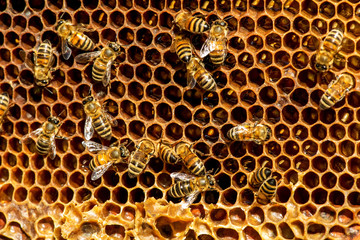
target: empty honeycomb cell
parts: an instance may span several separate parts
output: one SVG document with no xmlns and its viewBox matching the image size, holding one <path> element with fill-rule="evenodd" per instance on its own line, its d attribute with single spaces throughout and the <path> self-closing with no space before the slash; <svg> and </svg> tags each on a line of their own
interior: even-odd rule
<svg viewBox="0 0 360 240">
<path fill-rule="evenodd" d="M 339 148 L 340 152 L 343 156 L 348 157 L 354 154 L 355 150 L 355 145 L 352 141 L 348 140 L 347 140 L 340 142 Z"/>
<path fill-rule="evenodd" d="M 302 118 L 307 124 L 311 125 L 318 121 L 318 111 L 313 108 L 309 107 L 307 108 L 305 108 L 302 112 Z"/>
<path fill-rule="evenodd" d="M 70 185 L 75 188 L 78 188 L 84 185 L 84 180 L 85 182 L 84 176 L 79 172 L 75 172 L 71 174 L 69 180 Z"/>
<path fill-rule="evenodd" d="M 277 108 L 273 107 L 270 107 L 266 109 L 266 121 L 270 122 L 271 123 L 275 124 L 280 121 L 280 112 Z"/>
<path fill-rule="evenodd" d="M 158 199 L 159 199 L 163 197 L 163 193 L 160 189 L 154 188 L 152 189 L 151 190 L 147 192 L 147 198 L 155 197 L 153 198 Z"/>
<path fill-rule="evenodd" d="M 158 65 L 161 61 L 161 56 L 160 52 L 156 49 L 149 49 L 148 51 L 147 49 L 145 56 L 145 60 L 150 64 L 154 66 Z"/>
<path fill-rule="evenodd" d="M 212 119 L 215 124 L 222 125 L 227 122 L 228 116 L 228 114 L 226 110 L 222 108 L 218 108 L 214 110 L 213 109 L 212 115 Z"/>
<path fill-rule="evenodd" d="M 124 227 L 120 225 L 115 225 L 115 224 L 113 225 L 106 225 L 105 228 L 105 233 L 111 237 L 115 238 L 119 238 L 120 239 L 125 237 L 125 229 Z"/>
<path fill-rule="evenodd" d="M 226 226 L 228 215 L 226 210 L 222 208 L 218 208 L 210 211 L 210 218 L 214 223 L 219 224 L 225 224 Z"/>
<path fill-rule="evenodd" d="M 0 189 L 0 199 L 2 203 L 11 202 L 12 200 L 14 189 L 14 187 L 10 184 L 4 184 Z"/>
<path fill-rule="evenodd" d="M 128 190 L 127 192 L 126 188 L 121 187 L 117 187 L 112 191 L 112 195 L 113 201 L 115 201 L 117 203 L 123 204 L 127 202 L 128 200 Z M 90 192 L 89 192 L 90 194 L 92 193 Z"/>
<path fill-rule="evenodd" d="M 253 207 L 248 211 L 248 215 L 247 220 L 248 218 L 249 223 L 256 226 L 262 224 L 264 221 L 265 215 L 263 210 L 259 207 Z"/>
<path fill-rule="evenodd" d="M 278 234 L 276 229 L 276 225 L 275 225 L 272 223 L 267 223 L 263 225 L 260 231 L 261 232 L 261 236 L 265 238 L 266 239 L 271 239 L 276 238 Z"/>
<path fill-rule="evenodd" d="M 153 186 L 155 182 L 155 178 L 153 174 L 149 172 L 144 172 L 143 174 L 142 172 L 139 178 L 139 181 L 142 186 L 146 188 L 152 187 Z"/>
<path fill-rule="evenodd" d="M 68 110 L 69 108 L 69 116 L 74 118 L 77 119 L 81 119 L 85 118 L 85 113 L 84 113 L 82 104 L 77 102 L 75 102 L 70 104 Z M 30 116 L 32 116 L 32 113 L 33 111 L 35 116 L 35 109 L 33 110 L 32 106 L 28 105 L 28 111 L 27 111 Z"/>
<path fill-rule="evenodd" d="M 67 176 L 66 172 L 65 172 L 61 170 L 57 170 L 57 171 L 53 173 L 52 181 L 57 187 L 61 187 L 65 185 L 67 182 Z"/>
<path fill-rule="evenodd" d="M 139 115 L 144 117 L 144 119 L 149 120 L 154 119 L 154 109 L 153 105 L 149 102 L 142 102 L 139 106 Z"/>
<path fill-rule="evenodd" d="M 143 190 L 141 188 L 137 188 L 133 190 L 130 193 L 129 201 L 132 203 L 141 202 L 143 202 L 145 198 L 145 194 Z"/>
<path fill-rule="evenodd" d="M 31 202 L 35 204 L 39 204 L 42 199 L 43 192 L 42 191 L 39 187 L 34 187 L 29 190 L 29 194 L 28 198 L 30 201 Z"/>
<path fill-rule="evenodd" d="M 250 82 L 254 83 L 259 86 L 263 85 L 265 80 L 264 73 L 261 69 L 255 68 L 251 69 L 248 75 L 248 79 L 249 77 Z"/>
<path fill-rule="evenodd" d="M 346 190 L 350 190 L 353 186 L 355 181 L 354 182 L 354 178 L 350 175 L 346 173 L 342 175 L 339 178 L 339 185 L 342 189 Z"/>
<path fill-rule="evenodd" d="M 50 187 L 46 189 L 44 193 L 44 200 L 49 204 L 55 203 L 57 201 L 58 197 L 58 193 L 57 189 L 53 187 Z"/>
<path fill-rule="evenodd" d="M 245 239 L 261 240 L 262 239 L 258 232 L 253 228 L 251 226 L 247 226 L 247 227 L 243 229 L 243 235 Z"/>
<path fill-rule="evenodd" d="M 149 137 L 156 140 L 161 138 L 162 134 L 162 127 L 158 124 L 155 124 L 151 125 L 151 126 L 147 128 L 147 132 Z"/>
<path fill-rule="evenodd" d="M 131 118 L 132 117 L 136 115 L 136 108 L 134 103 L 128 100 L 125 100 L 121 102 L 120 106 L 121 112 L 125 113 L 125 114 Z"/>
<path fill-rule="evenodd" d="M 130 45 L 134 40 L 134 34 L 133 30 L 132 30 L 129 28 L 124 28 L 122 29 L 121 29 L 118 35 L 119 35 L 119 39 L 121 44 L 124 45 Z"/>
<path fill-rule="evenodd" d="M 294 156 L 298 154 L 299 150 L 299 145 L 294 141 L 287 141 L 284 145 L 284 149 L 287 154 L 291 156 Z"/>
<path fill-rule="evenodd" d="M 59 200 L 64 203 L 66 204 L 72 201 L 74 195 L 74 191 L 70 188 L 68 187 L 63 188 L 60 192 L 60 195 Z M 100 203 L 99 199 L 98 200 Z"/>
<path fill-rule="evenodd" d="M 324 204 L 327 200 L 327 198 L 328 192 L 321 188 L 317 188 L 319 189 L 314 190 L 311 195 L 312 195 L 312 201 L 316 204 Z"/>
<path fill-rule="evenodd" d="M 139 121 L 132 121 L 129 125 L 129 134 L 130 134 L 137 139 L 143 136 L 145 131 L 145 126 L 143 122 Z"/>
<path fill-rule="evenodd" d="M 282 110 L 282 114 L 284 121 L 290 124 L 294 124 L 298 122 L 299 118 L 299 113 L 297 109 L 294 106 L 290 105 L 286 105 Z"/>
<path fill-rule="evenodd" d="M 143 86 L 137 82 L 133 81 L 135 82 L 131 82 L 128 86 L 128 89 L 129 97 L 131 97 L 135 99 L 136 100 L 141 100 L 143 98 L 144 92 Z"/>
<path fill-rule="evenodd" d="M 109 200 L 110 200 L 110 190 L 108 188 L 104 187 L 101 187 L 95 191 L 94 196 L 99 202 L 100 203 L 104 203 Z"/>
<path fill-rule="evenodd" d="M 287 52 L 283 51 L 279 51 L 275 53 L 274 58 L 275 63 L 278 64 L 278 65 L 283 67 L 289 64 L 290 62 L 290 56 Z"/>
<path fill-rule="evenodd" d="M 337 225 L 333 227 L 329 230 L 329 234 L 331 237 L 335 237 L 341 239 L 345 239 L 346 237 L 345 229 L 342 227 Z"/>
<path fill-rule="evenodd" d="M 354 215 L 352 211 L 348 209 L 345 209 L 341 210 L 338 214 L 338 221 L 342 224 L 348 224 L 354 219 Z"/>
<path fill-rule="evenodd" d="M 255 195 L 254 197 L 254 192 L 252 190 L 248 189 L 246 189 L 242 190 L 239 194 L 239 200 L 240 204 L 244 206 L 248 206 L 252 205 L 252 204 L 254 201 Z"/>
<path fill-rule="evenodd" d="M 136 64 L 142 61 L 143 59 L 144 54 L 142 49 L 136 46 L 133 46 L 128 49 L 128 61 L 133 64 Z"/>
<path fill-rule="evenodd" d="M 217 204 L 219 199 L 219 192 L 215 190 L 211 190 L 210 192 L 209 190 L 205 192 L 204 201 L 205 203 L 210 204 Z"/>
<path fill-rule="evenodd" d="M 49 171 L 47 170 L 41 170 L 41 171 L 37 173 L 37 183 L 38 183 L 43 186 L 45 186 L 49 184 L 51 180 L 51 175 Z"/>
<path fill-rule="evenodd" d="M 320 42 L 319 41 L 316 37 L 311 35 L 308 35 L 302 38 L 302 46 L 308 49 L 308 50 L 313 51 L 317 50 L 319 47 Z"/>
<path fill-rule="evenodd" d="M 305 189 L 301 187 L 300 187 L 296 189 L 294 193 L 294 199 L 296 203 L 300 204 L 304 204 L 308 202 L 309 200 L 309 192 Z"/>
<path fill-rule="evenodd" d="M 249 109 L 249 120 L 254 121 L 254 122 L 259 121 L 263 119 L 264 111 L 262 107 L 257 105 L 253 106 Z"/>
<path fill-rule="evenodd" d="M 122 76 L 124 76 L 129 79 L 132 79 L 134 75 L 134 71 L 132 67 L 130 65 L 126 64 L 122 65 L 120 67 L 120 72 Z"/>
<path fill-rule="evenodd" d="M 56 22 L 56 14 L 52 11 L 48 9 L 47 9 L 43 11 L 42 14 L 41 20 L 43 21 L 46 26 L 51 26 L 55 24 Z"/>
<path fill-rule="evenodd" d="M 31 49 L 35 47 L 36 43 L 36 38 L 30 33 L 26 33 L 24 34 L 23 34 L 21 38 L 21 42 L 22 46 L 26 49 Z"/>
<path fill-rule="evenodd" d="M 323 207 L 319 209 L 319 215 L 322 219 L 323 220 L 327 222 L 333 222 L 335 220 L 336 216 L 336 211 L 330 206 L 325 206 L 327 207 Z"/>
<path fill-rule="evenodd" d="M 311 189 L 312 188 L 314 188 L 318 186 L 320 181 L 319 182 L 319 177 L 315 172 L 309 171 L 311 172 L 306 173 L 303 178 L 303 183 L 304 181 L 305 186 Z"/>
<path fill-rule="evenodd" d="M 334 142 L 330 141 L 326 141 L 322 143 L 321 142 L 320 148 L 323 153 L 329 157 L 330 157 L 336 153 L 336 146 Z"/>
<path fill-rule="evenodd" d="M 11 32 L 6 33 L 5 38 L 5 45 L 10 48 L 13 48 L 19 45 L 19 35 L 16 33 L 11 31 Z M 7 55 L 8 49 L 1 49 L 1 54 L 0 52 L 1 59 L 5 60 L 5 62 L 7 58 L 6 58 L 7 56 L 9 60 L 10 59 L 10 55 Z M 7 52 L 5 52 L 3 51 L 5 51 L 7 50 Z M 8 60 L 7 62 L 9 62 Z"/>
<path fill-rule="evenodd" d="M 29 170 L 25 172 L 23 180 L 24 185 L 28 187 L 28 186 L 32 186 L 35 182 L 35 173 L 33 171 Z"/>
<path fill-rule="evenodd" d="M 349 194 L 347 198 L 348 200 L 349 205 L 353 207 L 357 207 L 360 206 L 360 193 L 358 192 L 353 192 Z"/>
<path fill-rule="evenodd" d="M 28 193 L 26 189 L 27 188 L 21 187 L 20 187 L 16 189 L 14 195 L 14 197 L 15 201 L 20 202 L 22 202 L 26 200 Z"/>
<path fill-rule="evenodd" d="M 150 45 L 152 41 L 153 37 L 152 33 L 147 29 L 145 28 L 141 28 L 143 29 L 139 29 L 136 33 L 136 35 L 137 43 L 138 41 L 141 45 L 146 46 Z"/>
<path fill-rule="evenodd" d="M 308 88 L 314 88 L 317 82 L 316 75 L 314 71 L 309 69 L 307 69 L 305 70 L 300 71 L 298 78 L 301 84 L 305 84 Z"/>
<path fill-rule="evenodd" d="M 275 89 L 270 86 L 266 87 L 265 87 L 260 90 L 259 95 L 261 101 L 266 104 L 271 104 L 275 103 L 277 99 L 277 95 Z"/>
<path fill-rule="evenodd" d="M 18 78 L 19 74 L 19 71 L 18 67 L 12 64 L 8 65 L 5 69 L 6 75 L 9 80 L 13 80 Z"/>
<path fill-rule="evenodd" d="M 4 30 L 9 29 L 12 23 L 12 19 L 10 15 L 6 13 L 2 13 L 0 16 L 0 26 L 1 26 L 0 28 Z M 26 21 L 25 19 L 25 23 L 26 25 Z"/>
<path fill-rule="evenodd" d="M 315 157 L 312 161 L 312 165 L 313 169 L 314 169 L 319 172 L 321 173 L 322 172 L 326 171 L 328 166 L 327 160 L 323 157 L 322 156 L 319 156 Z"/>
<path fill-rule="evenodd" d="M 310 131 L 312 136 L 316 139 L 320 141 L 326 138 L 327 134 L 327 130 L 324 126 L 320 124 L 315 124 L 317 125 L 312 126 Z"/>
<path fill-rule="evenodd" d="M 222 90 L 221 95 L 222 100 L 230 105 L 236 105 L 238 103 L 238 99 L 237 95 L 235 91 L 229 88 L 225 88 L 227 89 Z"/>
<path fill-rule="evenodd" d="M 321 179 L 321 182 L 324 187 L 330 189 L 334 187 L 336 185 L 337 179 L 336 174 L 335 176 L 332 172 L 328 172 L 324 174 Z"/>
<path fill-rule="evenodd" d="M 240 97 L 241 101 L 242 101 L 250 105 L 252 105 L 256 102 L 257 98 L 257 95 L 253 91 L 249 89 L 249 90 L 242 91 L 240 95 Z"/>
<path fill-rule="evenodd" d="M 0 169 L 0 173 L 1 179 L 0 177 L 0 182 L 3 183 L 7 182 L 9 178 L 9 173 L 8 169 L 4 168 L 2 168 Z"/>
<path fill-rule="evenodd" d="M 293 66 L 298 69 L 302 69 L 306 67 L 308 65 L 309 61 L 309 59 L 306 53 L 302 52 L 297 52 L 293 55 L 292 62 Z"/>
<path fill-rule="evenodd" d="M 201 129 L 197 126 L 192 124 L 187 126 L 186 126 L 185 130 L 184 133 L 185 131 L 185 136 L 192 141 L 196 141 L 200 139 L 201 137 Z"/>
<path fill-rule="evenodd" d="M 257 26 L 261 28 L 266 31 L 274 29 L 273 28 L 273 23 L 272 19 L 268 16 L 265 15 L 265 16 L 260 17 L 257 21 Z"/>
<path fill-rule="evenodd" d="M 306 217 L 311 217 L 315 215 L 317 210 L 316 206 L 310 203 L 306 205 L 305 205 L 300 208 L 300 212 Z"/>
<path fill-rule="evenodd" d="M 28 23 L 28 27 L 31 32 L 36 33 L 37 33 L 43 30 L 43 24 L 41 20 L 38 16 L 34 16 L 30 18 Z"/>
<path fill-rule="evenodd" d="M 359 71 L 360 69 L 360 58 L 357 56 L 350 56 L 348 59 L 348 67 L 356 71 Z M 359 26 L 360 28 L 360 25 Z"/>
<path fill-rule="evenodd" d="M 62 160 L 63 167 L 69 172 L 70 172 L 76 169 L 77 165 L 77 160 L 75 156 L 71 154 L 68 154 L 64 156 Z"/>
</svg>

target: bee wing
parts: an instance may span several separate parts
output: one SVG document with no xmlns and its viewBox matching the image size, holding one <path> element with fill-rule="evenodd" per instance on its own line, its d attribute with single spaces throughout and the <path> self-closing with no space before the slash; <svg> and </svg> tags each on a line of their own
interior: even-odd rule
<svg viewBox="0 0 360 240">
<path fill-rule="evenodd" d="M 25 141 L 26 139 L 35 137 L 39 135 L 40 135 L 40 134 L 42 131 L 42 127 L 39 128 L 35 130 L 30 133 L 23 136 L 20 141 L 21 143 Z"/>
<path fill-rule="evenodd" d="M 64 59 L 67 60 L 70 58 L 72 51 L 68 45 L 67 40 L 63 39 L 62 39 L 61 43 L 61 47 L 62 53 Z"/>
<path fill-rule="evenodd" d="M 92 126 L 92 119 L 89 117 L 87 117 L 85 123 L 84 131 L 84 135 L 86 140 L 90 140 L 92 137 L 94 133 L 94 128 Z"/>
<path fill-rule="evenodd" d="M 29 69 L 33 69 L 35 65 L 33 61 L 32 61 L 30 57 L 27 56 L 25 51 L 24 50 L 20 50 L 19 53 L 19 54 L 21 58 L 24 62 L 26 67 L 31 68 Z"/>
<path fill-rule="evenodd" d="M 201 191 L 196 191 L 194 192 L 189 195 L 185 197 L 185 201 L 184 202 L 183 201 L 181 205 L 182 209 L 187 209 L 196 199 L 200 192 Z"/>
<path fill-rule="evenodd" d="M 80 54 L 75 57 L 75 61 L 78 63 L 84 64 L 96 58 L 100 55 L 102 51 L 96 51 L 92 52 L 89 52 Z"/>
<path fill-rule="evenodd" d="M 196 178 L 192 175 L 187 174 L 185 173 L 175 172 L 170 174 L 171 178 L 175 179 L 175 181 L 181 181 L 190 180 Z"/>
<path fill-rule="evenodd" d="M 95 31 L 95 29 L 89 28 L 87 24 L 79 23 L 75 26 L 77 31 L 82 32 L 90 32 Z"/>
<path fill-rule="evenodd" d="M 194 77 L 189 71 L 188 69 L 187 76 L 187 84 L 190 88 L 194 88 L 196 84 L 196 81 Z"/>
<path fill-rule="evenodd" d="M 103 113 L 105 116 L 109 121 L 112 126 L 117 126 L 118 124 L 118 122 L 111 114 L 110 115 L 104 107 L 104 104 L 102 109 L 103 111 Z"/>
<path fill-rule="evenodd" d="M 103 85 L 106 87 L 109 83 L 111 75 L 111 68 L 113 61 L 109 61 L 107 64 L 106 69 L 106 73 L 102 81 Z"/>
<path fill-rule="evenodd" d="M 82 144 L 83 146 L 88 148 L 89 152 L 97 152 L 102 150 L 106 150 L 109 148 L 93 141 L 83 141 Z"/>
<path fill-rule="evenodd" d="M 207 38 L 202 47 L 200 50 L 200 57 L 203 58 L 207 56 L 208 54 L 214 50 L 214 44 L 212 44 L 216 41 L 213 41 L 209 38 Z"/>
<path fill-rule="evenodd" d="M 93 172 L 92 171 L 91 180 L 94 181 L 98 179 L 112 166 L 113 162 L 106 162 L 108 163 L 99 166 L 95 168 Z"/>
<path fill-rule="evenodd" d="M 56 154 L 56 149 L 55 140 L 53 136 L 51 139 L 50 147 L 49 151 L 50 151 L 49 153 L 50 159 L 54 160 L 53 159 L 55 158 Z"/>
</svg>

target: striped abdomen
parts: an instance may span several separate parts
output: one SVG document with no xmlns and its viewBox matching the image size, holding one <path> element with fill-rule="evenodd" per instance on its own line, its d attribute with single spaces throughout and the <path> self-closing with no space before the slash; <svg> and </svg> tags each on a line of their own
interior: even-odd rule
<svg viewBox="0 0 360 240">
<path fill-rule="evenodd" d="M 92 171 L 97 167 L 105 164 L 110 161 L 109 160 L 109 159 L 107 155 L 106 156 L 106 151 L 100 151 L 96 156 L 96 157 L 91 160 L 89 165 L 89 169 Z"/>
<path fill-rule="evenodd" d="M 90 51 L 94 49 L 95 48 L 95 44 L 93 42 L 89 37 L 84 34 L 80 32 L 76 32 L 72 34 L 69 39 L 69 44 L 72 46 L 85 51 Z"/>
<path fill-rule="evenodd" d="M 40 134 L 40 135 L 37 140 L 36 145 L 36 150 L 38 154 L 43 155 L 47 155 L 49 152 L 51 144 L 51 140 L 49 136 L 44 134 Z"/>
<path fill-rule="evenodd" d="M 331 30 L 324 40 L 321 47 L 321 50 L 325 50 L 329 52 L 333 55 L 338 51 L 341 45 L 343 38 L 343 33 L 342 31 L 337 29 L 332 29 L 334 30 Z"/>
<path fill-rule="evenodd" d="M 255 188 L 259 188 L 262 183 L 268 178 L 269 178 L 271 174 L 271 170 L 270 169 L 266 167 L 263 167 L 259 169 L 254 173 L 252 175 L 249 182 L 250 185 Z"/>
<path fill-rule="evenodd" d="M 185 62 L 185 63 L 189 62 L 192 56 L 192 51 L 190 43 L 188 39 L 182 39 L 176 42 L 176 52 L 181 61 Z"/>
<path fill-rule="evenodd" d="M 269 178 L 268 180 L 264 181 L 264 182 L 260 187 L 258 195 L 258 201 L 261 203 L 265 203 L 273 198 L 276 192 L 277 184 L 276 185 L 276 180 L 273 178 Z"/>
<path fill-rule="evenodd" d="M 52 59 L 52 49 L 50 44 L 46 42 L 42 42 L 44 43 L 41 43 L 36 54 L 36 60 L 35 65 L 38 66 L 43 66 L 45 67 L 49 66 L 50 62 L 51 57 Z"/>
<path fill-rule="evenodd" d="M 192 181 L 190 180 L 186 180 L 184 181 L 180 181 L 176 183 L 170 188 L 169 192 L 169 196 L 175 198 L 181 198 L 190 195 L 194 190 L 194 185 Z"/>
<path fill-rule="evenodd" d="M 92 118 L 92 124 L 95 130 L 101 137 L 105 139 L 110 140 L 110 139 L 112 135 L 112 131 L 111 126 L 107 118 L 106 118 L 102 115 L 98 116 L 100 117 Z"/>
<path fill-rule="evenodd" d="M 136 151 L 131 157 L 128 168 L 128 174 L 130 178 L 133 178 L 139 175 L 145 168 L 149 160 L 149 158 L 142 152 L 138 150 L 136 150 Z"/>
<path fill-rule="evenodd" d="M 202 161 L 198 156 L 191 152 L 190 154 L 189 154 L 183 158 L 183 162 L 186 167 L 191 173 L 197 176 L 204 176 L 205 174 L 205 167 Z"/>
<path fill-rule="evenodd" d="M 101 57 L 97 57 L 93 65 L 92 72 L 92 76 L 95 81 L 102 81 L 106 73 L 106 70 L 108 61 L 104 61 Z"/>
<path fill-rule="evenodd" d="M 172 164 L 173 164 L 177 163 L 179 159 L 178 156 L 176 156 L 171 148 L 165 145 L 161 144 L 160 147 L 159 151 L 159 155 L 160 159 L 167 163 Z"/>
<path fill-rule="evenodd" d="M 209 27 L 208 23 L 204 20 L 200 18 L 193 17 L 189 17 L 186 22 L 185 28 L 189 31 L 192 32 L 197 33 L 201 33 L 209 29 Z"/>
<path fill-rule="evenodd" d="M 227 136 L 231 139 L 235 141 L 250 141 L 253 139 L 254 135 L 253 127 L 248 125 L 240 125 L 242 126 L 237 126 L 232 128 L 228 131 Z"/>
<path fill-rule="evenodd" d="M 9 101 L 10 101 L 8 96 L 3 94 L 0 94 L 0 118 L 2 119 L 4 116 L 9 106 Z"/>
<path fill-rule="evenodd" d="M 225 61 L 226 55 L 226 45 L 224 46 L 221 41 L 218 45 L 218 43 L 216 43 L 216 49 L 212 51 L 209 53 L 210 59 L 211 60 L 213 64 L 217 65 L 221 65 Z"/>
<path fill-rule="evenodd" d="M 330 108 L 334 105 L 335 105 L 335 101 L 337 101 L 330 95 L 326 93 L 328 92 L 325 92 L 321 98 L 320 100 L 319 107 L 322 110 Z"/>
<path fill-rule="evenodd" d="M 194 77 L 196 80 L 199 86 L 205 90 L 210 91 L 216 91 L 216 83 L 211 74 L 204 69 L 200 69 L 195 73 Z"/>
</svg>

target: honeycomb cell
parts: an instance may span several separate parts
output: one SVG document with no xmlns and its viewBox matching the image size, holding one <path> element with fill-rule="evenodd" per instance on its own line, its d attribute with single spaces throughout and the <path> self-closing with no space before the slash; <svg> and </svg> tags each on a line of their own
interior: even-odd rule
<svg viewBox="0 0 360 240">
<path fill-rule="evenodd" d="M 43 192 L 42 191 L 39 187 L 34 187 L 30 189 L 29 192 L 28 198 L 30 201 L 31 202 L 35 204 L 38 204 L 42 199 Z"/>
<path fill-rule="evenodd" d="M 322 176 L 321 181 L 322 185 L 326 188 L 330 189 L 334 187 L 335 186 L 337 181 L 337 177 L 331 172 L 328 172 Z"/>
<path fill-rule="evenodd" d="M 67 203 L 71 202 L 73 198 L 74 193 L 72 189 L 68 187 L 63 188 L 60 192 L 60 195 L 59 200 L 64 203 L 66 204 Z"/>
<path fill-rule="evenodd" d="M 260 231 L 261 232 L 261 236 L 262 236 L 266 239 L 271 239 L 276 238 L 278 234 L 276 229 L 276 225 L 275 225 L 272 223 L 267 223 L 263 225 Z"/>
<path fill-rule="evenodd" d="M 349 194 L 347 198 L 350 206 L 357 207 L 360 205 L 360 199 L 359 201 L 360 195 L 360 193 L 358 192 L 353 192 Z"/>
<path fill-rule="evenodd" d="M 299 113 L 297 109 L 294 106 L 290 105 L 286 105 L 282 110 L 282 114 L 284 121 L 290 124 L 294 124 L 298 122 L 299 118 Z"/>
<path fill-rule="evenodd" d="M 251 226 L 247 226 L 247 227 L 243 229 L 243 234 L 245 238 L 245 236 L 249 239 L 260 240 L 262 239 L 258 232 L 253 228 Z"/>
<path fill-rule="evenodd" d="M 277 108 L 273 107 L 270 107 L 266 109 L 266 121 L 270 122 L 271 123 L 275 124 L 280 121 L 280 112 Z"/>
<path fill-rule="evenodd" d="M 20 187 L 16 189 L 14 193 L 14 197 L 15 201 L 20 202 L 22 202 L 26 200 L 28 193 L 26 189 L 27 188 L 21 187 Z"/>
<path fill-rule="evenodd" d="M 24 185 L 28 187 L 33 185 L 35 182 L 35 173 L 33 171 L 29 170 L 25 172 L 23 180 Z"/>
<path fill-rule="evenodd" d="M 305 108 L 302 112 L 302 118 L 306 123 L 311 125 L 318 121 L 318 110 L 317 112 L 314 108 L 308 107 L 309 108 Z"/>
<path fill-rule="evenodd" d="M 44 200 L 49 204 L 55 203 L 57 201 L 58 197 L 58 195 L 59 195 L 57 190 L 55 189 L 57 188 L 51 187 L 49 188 L 47 188 L 44 193 Z"/>
</svg>

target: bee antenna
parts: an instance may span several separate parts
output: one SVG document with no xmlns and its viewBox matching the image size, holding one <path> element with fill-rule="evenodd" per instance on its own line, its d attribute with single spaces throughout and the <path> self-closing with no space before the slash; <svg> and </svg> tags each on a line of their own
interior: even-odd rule
<svg viewBox="0 0 360 240">
<path fill-rule="evenodd" d="M 51 90 L 46 87 L 44 87 L 50 94 L 54 94 Z"/>
<path fill-rule="evenodd" d="M 64 112 L 66 111 L 65 107 L 57 116 L 58 117 Z"/>
<path fill-rule="evenodd" d="M 61 20 L 62 18 L 65 13 L 66 12 L 63 12 L 60 17 Z"/>
</svg>

